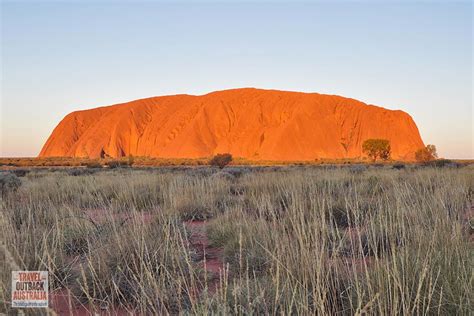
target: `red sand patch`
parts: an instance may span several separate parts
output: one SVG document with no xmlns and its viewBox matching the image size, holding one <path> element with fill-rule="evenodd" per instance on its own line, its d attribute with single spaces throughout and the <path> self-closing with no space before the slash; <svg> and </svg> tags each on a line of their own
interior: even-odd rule
<svg viewBox="0 0 474 316">
<path fill-rule="evenodd" d="M 196 259 L 203 267 L 208 274 L 207 287 L 210 294 L 215 293 L 219 285 L 219 276 L 224 272 L 224 264 L 222 259 L 223 255 L 223 248 L 211 247 L 206 231 L 207 221 L 186 221 L 185 225 L 191 233 L 190 238 L 190 246 L 195 251 Z"/>
<path fill-rule="evenodd" d="M 110 306 L 107 304 L 99 304 L 101 303 L 84 305 L 75 298 L 68 289 L 63 288 L 50 293 L 50 307 L 59 315 L 83 316 L 84 315 L 99 315 L 103 316 L 116 315 L 118 316 L 133 315 L 133 311 L 128 311 L 123 308 L 118 307 L 114 306 Z"/>
</svg>

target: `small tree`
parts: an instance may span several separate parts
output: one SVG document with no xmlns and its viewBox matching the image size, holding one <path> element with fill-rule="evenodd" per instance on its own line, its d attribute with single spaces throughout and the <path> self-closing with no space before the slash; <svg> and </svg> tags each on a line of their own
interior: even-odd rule
<svg viewBox="0 0 474 316">
<path fill-rule="evenodd" d="M 435 145 L 430 144 L 425 147 L 420 149 L 415 152 L 415 159 L 418 161 L 422 162 L 426 162 L 434 160 L 438 157 L 437 151 Z"/>
<path fill-rule="evenodd" d="M 368 139 L 363 142 L 362 148 L 364 153 L 374 161 L 374 162 L 379 158 L 383 160 L 387 160 L 390 158 L 391 150 L 390 141 L 385 139 Z"/>
<path fill-rule="evenodd" d="M 222 169 L 232 161 L 232 155 L 228 153 L 224 153 L 222 154 L 218 154 L 213 157 L 209 162 L 209 164 L 213 166 L 217 166 Z"/>
</svg>

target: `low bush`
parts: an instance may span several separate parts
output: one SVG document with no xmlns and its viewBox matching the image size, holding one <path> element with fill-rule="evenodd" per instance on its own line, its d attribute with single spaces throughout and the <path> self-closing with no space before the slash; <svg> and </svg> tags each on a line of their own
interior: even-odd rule
<svg viewBox="0 0 474 316">
<path fill-rule="evenodd" d="M 94 169 L 97 168 L 102 168 L 102 164 L 100 162 L 96 161 L 90 161 L 92 162 L 88 162 L 84 164 L 85 167 Z"/>
<path fill-rule="evenodd" d="M 214 215 L 210 208 L 205 205 L 201 205 L 194 203 L 190 203 L 186 204 L 182 204 L 177 207 L 176 211 L 181 219 L 185 221 L 201 221 L 209 219 L 213 217 Z"/>
<path fill-rule="evenodd" d="M 0 175 L 0 190 L 2 195 L 8 194 L 8 193 L 16 191 L 21 185 L 21 181 L 15 174 L 8 172 L 1 172 Z"/>
<path fill-rule="evenodd" d="M 238 178 L 245 174 L 247 174 L 251 172 L 252 171 L 248 168 L 244 167 L 229 167 L 224 170 L 228 173 L 232 174 L 234 177 Z"/>
<path fill-rule="evenodd" d="M 13 169 L 12 172 L 18 177 L 25 177 L 30 171 L 26 169 Z"/>
<path fill-rule="evenodd" d="M 362 173 L 367 170 L 367 167 L 363 165 L 354 165 L 350 167 L 349 168 L 350 172 L 354 174 L 358 174 Z"/>
<path fill-rule="evenodd" d="M 73 176 L 77 176 L 90 175 L 96 172 L 92 169 L 80 168 L 72 168 L 67 171 L 68 175 Z"/>
<path fill-rule="evenodd" d="M 397 163 L 393 165 L 392 168 L 398 170 L 406 169 L 405 168 L 405 164 L 399 163 Z"/>
<path fill-rule="evenodd" d="M 232 162 L 232 155 L 228 153 L 223 153 L 225 154 L 218 154 L 213 157 L 209 162 L 210 165 L 212 166 L 216 166 L 222 169 L 223 168 Z"/>
<path fill-rule="evenodd" d="M 459 167 L 459 164 L 449 159 L 439 159 L 435 160 L 427 162 L 424 163 L 425 166 L 429 166 L 439 168 L 449 167 L 454 168 L 452 167 L 456 168 Z"/>
<path fill-rule="evenodd" d="M 117 160 L 113 160 L 105 163 L 106 166 L 111 169 L 120 168 L 125 168 L 130 167 L 130 165 L 129 161 Z"/>
<path fill-rule="evenodd" d="M 210 176 L 211 179 L 221 179 L 229 181 L 231 181 L 235 180 L 235 176 L 233 174 L 226 171 L 220 171 L 215 173 Z"/>
</svg>

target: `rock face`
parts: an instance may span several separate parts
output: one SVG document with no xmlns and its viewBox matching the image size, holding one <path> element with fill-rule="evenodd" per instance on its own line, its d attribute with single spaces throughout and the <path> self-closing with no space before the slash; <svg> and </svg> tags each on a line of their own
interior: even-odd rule
<svg viewBox="0 0 474 316">
<path fill-rule="evenodd" d="M 424 146 L 416 125 L 406 112 L 389 110 L 340 96 L 246 88 L 214 92 L 202 96 L 180 95 L 155 97 L 104 107 L 74 112 L 67 115 L 53 131 L 40 153 L 39 157 L 119 157 L 131 155 L 170 158 L 192 158 L 209 157 L 218 153 L 230 153 L 234 156 L 254 160 L 298 161 L 319 159 L 362 158 L 362 144 L 366 139 L 381 138 L 390 140 L 393 159 L 412 160 L 416 150 Z"/>
</svg>

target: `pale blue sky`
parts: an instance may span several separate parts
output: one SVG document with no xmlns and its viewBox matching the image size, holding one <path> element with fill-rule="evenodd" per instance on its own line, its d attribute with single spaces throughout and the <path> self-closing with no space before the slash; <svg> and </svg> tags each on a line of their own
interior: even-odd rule
<svg viewBox="0 0 474 316">
<path fill-rule="evenodd" d="M 92 1 L 83 2 L 61 1 L 47 3 L 38 1 L 2 2 L 1 7 L 1 71 L 2 79 L 0 156 L 36 156 L 56 124 L 69 112 L 146 97 L 178 93 L 199 94 L 230 88 L 251 87 L 336 94 L 354 98 L 391 109 L 401 109 L 411 114 L 418 126 L 424 142 L 436 144 L 441 156 L 452 158 L 473 158 L 472 63 L 472 2 L 422 2 L 319 2 L 315 3 L 255 2 L 143 2 Z"/>
</svg>

